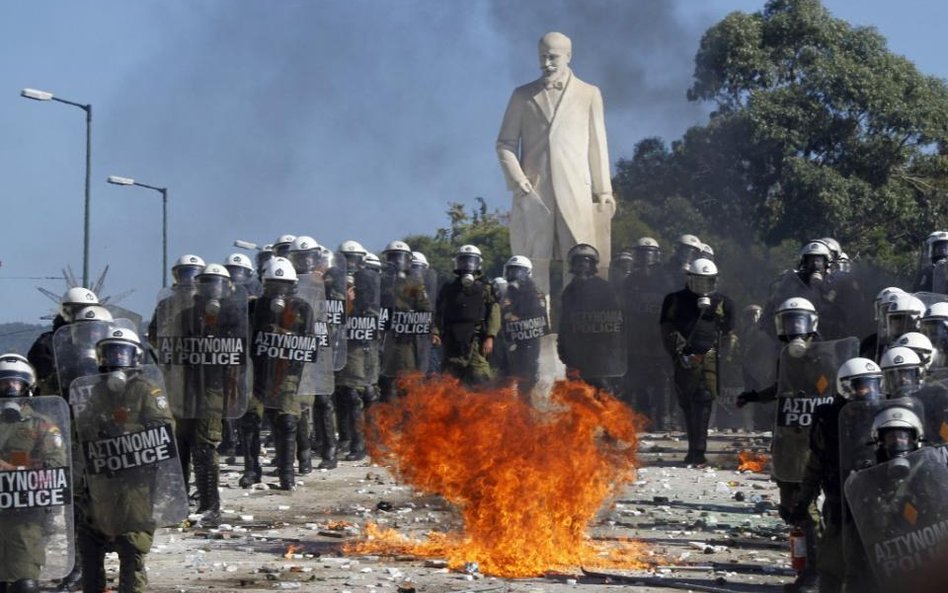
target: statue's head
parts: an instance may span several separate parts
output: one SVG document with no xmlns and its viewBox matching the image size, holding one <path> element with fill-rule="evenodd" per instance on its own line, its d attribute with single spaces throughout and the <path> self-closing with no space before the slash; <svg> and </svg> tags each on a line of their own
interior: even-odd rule
<svg viewBox="0 0 948 593">
<path fill-rule="evenodd" d="M 571 58 L 571 40 L 563 34 L 558 32 L 550 32 L 541 37 L 539 44 L 539 59 L 542 76 L 546 79 L 555 79 L 564 76 Z"/>
</svg>

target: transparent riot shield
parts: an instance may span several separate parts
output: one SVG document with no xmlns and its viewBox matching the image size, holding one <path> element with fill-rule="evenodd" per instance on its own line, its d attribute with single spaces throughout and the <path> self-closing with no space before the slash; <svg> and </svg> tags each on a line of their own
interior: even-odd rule
<svg viewBox="0 0 948 593">
<path fill-rule="evenodd" d="M 911 591 L 906 581 L 926 572 L 935 563 L 944 563 L 948 557 L 948 490 L 948 466 L 942 453 L 931 447 L 925 447 L 896 460 L 892 460 L 852 474 L 844 484 L 844 491 L 869 562 L 881 586 L 880 591 Z"/>
<path fill-rule="evenodd" d="M 129 329 L 131 329 L 138 334 L 142 333 L 143 327 L 143 319 L 142 315 L 119 305 L 108 302 L 102 304 L 112 315 L 114 319 L 126 319 L 130 324 Z"/>
<path fill-rule="evenodd" d="M 948 295 L 942 292 L 934 291 L 932 292 L 919 292 L 913 293 L 913 296 L 920 299 L 924 304 L 926 308 L 931 307 L 933 304 L 941 302 L 948 302 Z"/>
<path fill-rule="evenodd" d="M 71 387 L 71 400 L 86 489 L 83 495 L 85 518 L 106 535 L 113 536 L 132 531 L 148 530 L 177 524 L 188 516 L 188 503 L 182 471 L 175 444 L 171 406 L 165 390 L 161 371 L 155 365 L 146 365 L 135 369 L 78 378 Z"/>
<path fill-rule="evenodd" d="M 426 372 L 434 372 L 432 360 L 432 353 L 433 345 L 430 336 L 425 334 L 420 334 L 415 337 L 415 356 L 419 366 L 419 370 Z M 439 288 L 437 271 L 431 268 L 423 269 L 413 268 L 410 273 L 413 278 L 424 286 L 429 299 L 431 303 L 436 303 Z"/>
<path fill-rule="evenodd" d="M 96 345 L 98 341 L 109 336 L 112 329 L 129 329 L 137 333 L 138 329 L 131 320 L 116 317 L 112 322 L 100 321 L 76 321 L 59 328 L 53 337 L 53 347 L 60 384 L 64 396 L 68 396 L 68 389 L 74 379 L 82 376 L 99 374 L 96 353 Z"/>
<path fill-rule="evenodd" d="M 714 415 L 712 421 L 712 425 L 719 429 L 741 429 L 750 430 L 752 426 L 752 409 L 748 407 L 741 409 L 737 407 L 737 396 L 745 390 L 740 348 L 737 343 L 725 340 L 718 348 L 718 389 L 717 396 L 714 401 Z"/>
<path fill-rule="evenodd" d="M 627 367 L 626 345 L 623 332 L 622 313 L 617 297 L 611 285 L 604 279 L 595 276 L 587 279 L 574 278 L 563 291 L 561 319 L 558 338 L 558 348 L 567 367 L 578 369 L 583 377 L 615 377 L 624 375 Z"/>
<path fill-rule="evenodd" d="M 948 262 L 942 260 L 933 265 L 932 270 L 932 292 L 944 295 L 948 292 Z"/>
<path fill-rule="evenodd" d="M 326 277 L 320 274 L 300 274 L 297 295 L 310 303 L 314 312 L 314 322 L 311 331 L 317 338 L 318 350 L 315 360 L 306 363 L 302 372 L 299 390 L 299 395 L 330 394 L 334 391 L 335 342 L 341 332 L 330 325 L 331 307 L 326 295 L 330 292 Z"/>
<path fill-rule="evenodd" d="M 948 385 L 935 381 L 927 382 L 924 386 L 912 393 L 912 398 L 920 401 L 925 414 L 920 416 L 924 424 L 924 439 L 930 444 L 938 445 L 948 443 Z"/>
<path fill-rule="evenodd" d="M 773 431 L 772 452 L 773 478 L 788 482 L 800 482 L 809 456 L 809 433 L 813 420 L 813 413 L 818 405 L 833 402 L 836 385 L 836 373 L 842 363 L 859 355 L 859 340 L 856 338 L 810 343 L 802 357 L 794 357 L 789 354 L 789 347 L 781 351 L 778 370 L 776 418 Z"/>
<path fill-rule="evenodd" d="M 871 439 L 871 428 L 875 414 L 886 405 L 885 400 L 866 401 L 862 400 L 848 401 L 841 409 L 838 420 L 839 436 L 840 484 L 843 484 L 850 473 L 869 467 L 875 463 L 875 445 Z"/>
<path fill-rule="evenodd" d="M 0 583 L 10 583 L 21 579 L 50 580 L 62 578 L 72 570 L 74 561 L 73 504 L 69 409 L 64 399 L 58 396 L 36 396 L 38 397 L 0 399 L 0 522 Z"/>
<path fill-rule="evenodd" d="M 378 322 L 380 303 L 380 277 L 378 273 L 366 270 L 359 270 L 350 276 L 346 305 L 347 313 L 346 324 L 347 357 L 345 366 L 339 371 L 348 379 L 362 386 L 373 385 L 377 381 L 378 365 L 378 351 L 377 347 L 379 338 Z"/>
<path fill-rule="evenodd" d="M 347 345 L 346 334 L 347 302 L 347 295 L 349 288 L 349 278 L 345 266 L 331 266 L 324 274 L 326 313 L 329 334 L 333 355 L 332 370 L 337 371 L 343 368 L 346 363 L 346 349 Z M 335 262 L 345 262 L 345 257 L 341 254 L 336 254 Z"/>
<path fill-rule="evenodd" d="M 177 292 L 159 305 L 158 316 L 157 357 L 165 376 L 171 407 L 175 417 L 185 419 L 219 417 L 230 419 L 241 417 L 246 411 L 250 392 L 248 347 L 249 326 L 248 315 L 248 298 L 243 286 L 232 286 L 227 294 L 210 297 L 197 292 L 185 291 Z"/>
<path fill-rule="evenodd" d="M 392 265 L 385 265 L 381 280 L 380 314 L 379 321 L 382 332 L 381 372 L 382 376 L 395 376 L 399 372 L 407 370 L 424 370 L 416 352 L 417 341 L 423 339 L 430 340 L 433 324 L 433 303 L 424 284 L 419 278 L 399 272 Z"/>
<path fill-rule="evenodd" d="M 306 394 L 300 389 L 304 379 L 304 369 L 308 372 L 314 371 L 320 349 L 320 338 L 315 334 L 316 320 L 314 301 L 320 293 L 311 286 L 300 289 L 276 287 L 273 293 L 269 287 L 264 287 L 264 294 L 256 300 L 251 333 L 251 356 L 254 380 L 253 385 L 254 395 L 268 408 L 290 410 L 297 408 L 300 396 Z"/>
<path fill-rule="evenodd" d="M 761 330 L 756 328 L 747 330 L 740 344 L 742 356 L 742 371 L 745 378 L 746 389 L 761 390 L 774 384 L 777 380 L 777 362 L 781 348 L 780 342 Z"/>
<path fill-rule="evenodd" d="M 543 295 L 538 290 L 534 282 L 530 281 L 525 283 L 510 283 L 506 294 L 500 303 L 501 308 L 502 331 L 508 347 L 529 347 L 534 344 L 538 344 L 540 339 L 550 333 L 550 324 Z"/>
</svg>

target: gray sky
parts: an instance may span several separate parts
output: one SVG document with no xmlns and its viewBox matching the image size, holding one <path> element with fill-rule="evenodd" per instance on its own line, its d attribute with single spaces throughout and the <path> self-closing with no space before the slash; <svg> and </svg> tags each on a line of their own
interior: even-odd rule
<svg viewBox="0 0 948 593">
<path fill-rule="evenodd" d="M 65 264 L 81 275 L 84 160 L 84 122 L 82 110 L 61 104 L 28 101 L 17 96 L 23 86 L 47 90 L 65 99 L 93 105 L 91 267 L 93 278 L 108 264 L 111 268 L 104 295 L 135 290 L 122 304 L 149 315 L 161 282 L 160 194 L 104 183 L 113 174 L 169 188 L 170 217 L 169 258 L 195 252 L 210 262 L 224 260 L 235 238 L 267 243 L 281 233 L 308 234 L 332 248 L 350 237 L 377 251 L 389 240 L 446 226 L 446 203 L 484 197 L 490 206 L 507 209 L 509 200 L 492 146 L 511 89 L 537 77 L 536 40 L 547 30 L 559 30 L 574 38 L 573 67 L 579 77 L 603 88 L 611 161 L 630 156 L 635 143 L 647 135 L 675 139 L 689 126 L 706 120 L 704 107 L 686 102 L 697 42 L 705 29 L 732 10 L 754 11 L 764 3 L 744 0 L 436 1 L 223 1 L 143 0 L 82 2 L 7 2 L 0 6 L 0 81 L 0 190 L 7 213 L 0 249 L 1 321 L 35 321 L 53 307 L 33 286 L 64 292 L 63 280 L 34 280 L 30 277 L 56 276 Z M 879 28 L 895 51 L 906 55 L 928 73 L 944 76 L 938 28 L 948 14 L 942 2 L 827 2 L 834 15 Z"/>
</svg>

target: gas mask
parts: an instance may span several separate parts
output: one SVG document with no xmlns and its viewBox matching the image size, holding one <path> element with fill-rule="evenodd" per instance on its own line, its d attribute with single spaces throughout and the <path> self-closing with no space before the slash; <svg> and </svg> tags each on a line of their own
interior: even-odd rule
<svg viewBox="0 0 948 593">
<path fill-rule="evenodd" d="M 5 422 L 11 423 L 18 422 L 22 419 L 21 408 L 20 403 L 13 401 L 3 401 L 0 405 L 0 417 Z"/>
<path fill-rule="evenodd" d="M 795 336 L 788 342 L 787 349 L 788 355 L 794 358 L 802 358 L 806 353 L 808 345 L 808 340 L 801 336 Z"/>
<path fill-rule="evenodd" d="M 888 474 L 895 479 L 904 479 L 908 474 L 911 466 L 905 456 L 918 448 L 917 436 L 913 428 L 890 428 L 880 432 L 879 439 L 880 454 L 888 463 Z"/>
<path fill-rule="evenodd" d="M 471 287 L 474 283 L 475 279 L 474 275 L 468 272 L 460 274 L 460 280 L 463 287 L 467 288 Z"/>
<path fill-rule="evenodd" d="M 803 255 L 802 270 L 809 280 L 811 284 L 818 284 L 823 281 L 827 271 L 827 261 L 825 256 L 821 255 Z"/>
<path fill-rule="evenodd" d="M 107 386 L 110 391 L 116 393 L 124 391 L 128 378 L 125 372 L 121 370 L 114 370 L 109 372 L 106 381 Z"/>
<path fill-rule="evenodd" d="M 205 302 L 204 306 L 205 314 L 215 316 L 221 311 L 221 301 L 227 292 L 230 280 L 222 276 L 212 275 L 203 275 L 198 278 L 199 284 L 199 291 Z"/>
<path fill-rule="evenodd" d="M 286 281 L 273 280 L 264 282 L 264 296 L 270 297 L 269 307 L 272 314 L 279 315 L 284 311 L 287 305 L 287 301 L 292 289 L 292 285 Z"/>
<path fill-rule="evenodd" d="M 687 274 L 687 287 L 690 291 L 698 296 L 697 303 L 698 308 L 702 310 L 708 308 L 711 304 L 711 295 L 715 292 L 717 276 L 711 275 Z"/>
</svg>

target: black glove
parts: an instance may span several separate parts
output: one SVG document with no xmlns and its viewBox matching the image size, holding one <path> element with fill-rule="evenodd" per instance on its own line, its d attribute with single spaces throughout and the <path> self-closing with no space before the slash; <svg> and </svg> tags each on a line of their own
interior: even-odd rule
<svg viewBox="0 0 948 593">
<path fill-rule="evenodd" d="M 737 396 L 736 400 L 736 404 L 737 408 L 743 408 L 747 403 L 759 401 L 759 395 L 757 391 L 753 390 L 749 390 L 741 393 Z"/>
</svg>

